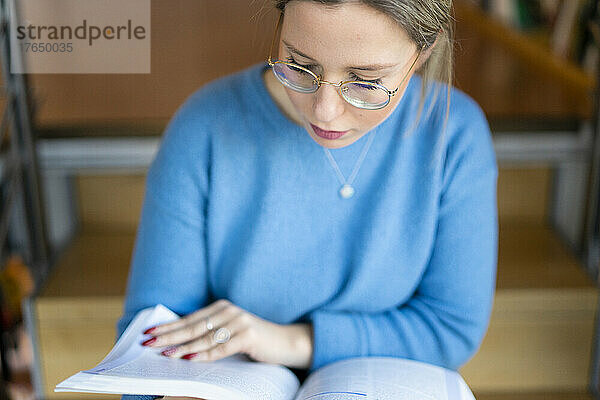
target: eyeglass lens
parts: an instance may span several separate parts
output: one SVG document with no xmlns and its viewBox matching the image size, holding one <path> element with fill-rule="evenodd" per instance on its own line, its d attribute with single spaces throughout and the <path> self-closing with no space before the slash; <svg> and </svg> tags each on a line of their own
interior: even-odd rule
<svg viewBox="0 0 600 400">
<path fill-rule="evenodd" d="M 356 107 L 367 109 L 376 109 L 384 107 L 389 101 L 389 93 L 377 85 L 366 82 L 350 82 L 340 86 L 340 91 L 345 100 Z M 280 82 L 294 90 L 304 93 L 314 93 L 318 88 L 318 83 L 315 77 L 307 71 L 292 64 L 278 62 L 273 64 L 272 68 L 275 75 Z"/>
<path fill-rule="evenodd" d="M 280 82 L 297 91 L 305 93 L 311 93 L 317 90 L 318 86 L 317 82 L 314 76 L 308 72 L 300 68 L 298 68 L 290 64 L 280 63 L 275 63 L 273 66 L 273 71 Z"/>
</svg>

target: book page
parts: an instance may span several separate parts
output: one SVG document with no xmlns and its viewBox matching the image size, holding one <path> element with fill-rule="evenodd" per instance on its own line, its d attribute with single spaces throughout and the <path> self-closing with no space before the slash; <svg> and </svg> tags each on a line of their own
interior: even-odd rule
<svg viewBox="0 0 600 400">
<path fill-rule="evenodd" d="M 162 305 L 140 311 L 133 319 L 109 353 L 98 365 L 87 372 L 95 372 L 128 362 L 141 354 L 144 348 L 138 340 L 140 333 L 153 326 L 153 321 L 161 321 L 164 323 L 172 321 L 178 318 L 177 315 Z M 142 338 L 150 337 L 142 334 Z"/>
<path fill-rule="evenodd" d="M 100 371 L 98 374 L 109 376 L 164 380 L 201 382 L 230 389 L 245 398 L 261 400 L 291 400 L 296 392 L 299 385 L 296 377 L 288 369 L 278 366 L 254 362 L 241 355 L 236 355 L 212 362 L 195 362 L 179 359 L 169 359 L 159 354 L 160 348 L 155 351 L 145 351 L 138 357 L 122 365 Z"/>
<path fill-rule="evenodd" d="M 160 305 L 138 313 L 109 354 L 94 368 L 79 373 L 57 385 L 55 391 L 68 391 L 127 394 L 145 394 L 198 397 L 221 399 L 292 400 L 299 386 L 298 379 L 290 370 L 282 366 L 256 362 L 243 355 L 236 355 L 212 362 L 197 362 L 179 359 L 172 359 L 159 355 L 163 348 L 149 348 L 140 344 L 150 336 L 142 334 L 147 328 L 177 319 L 178 315 Z"/>
<path fill-rule="evenodd" d="M 321 368 L 310 375 L 299 390 L 295 400 L 364 400 L 368 399 L 389 400 L 401 399 L 406 400 L 475 400 L 460 375 L 455 372 L 438 367 L 414 361 L 388 357 L 363 357 L 339 361 Z"/>
</svg>

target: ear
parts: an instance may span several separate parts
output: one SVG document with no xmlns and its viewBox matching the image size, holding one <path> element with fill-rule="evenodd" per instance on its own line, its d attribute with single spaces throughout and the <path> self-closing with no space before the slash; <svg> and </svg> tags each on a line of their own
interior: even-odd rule
<svg viewBox="0 0 600 400">
<path fill-rule="evenodd" d="M 415 66 L 415 70 L 419 70 L 422 66 L 424 64 L 425 64 L 428 59 L 433 51 L 434 47 L 438 44 L 440 36 L 442 35 L 443 31 L 444 30 L 440 30 L 437 35 L 435 40 L 434 43 L 421 53 L 416 65 Z"/>
</svg>

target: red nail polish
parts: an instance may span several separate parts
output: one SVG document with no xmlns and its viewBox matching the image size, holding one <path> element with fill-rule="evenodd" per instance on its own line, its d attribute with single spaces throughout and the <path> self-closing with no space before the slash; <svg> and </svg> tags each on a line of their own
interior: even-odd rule
<svg viewBox="0 0 600 400">
<path fill-rule="evenodd" d="M 160 353 L 165 356 L 170 356 L 176 353 L 177 352 L 177 348 L 169 348 L 165 350 Z"/>
<path fill-rule="evenodd" d="M 181 357 L 184 359 L 189 360 L 190 360 L 194 358 L 199 354 L 197 353 L 189 353 L 191 354 L 187 354 Z"/>
<path fill-rule="evenodd" d="M 143 346 L 147 346 L 157 341 L 157 339 L 158 338 L 154 337 L 152 338 L 151 338 L 143 342 L 142 343 Z"/>
<path fill-rule="evenodd" d="M 143 332 L 145 334 L 150 334 L 156 330 L 158 328 L 154 327 L 152 327 Z"/>
</svg>

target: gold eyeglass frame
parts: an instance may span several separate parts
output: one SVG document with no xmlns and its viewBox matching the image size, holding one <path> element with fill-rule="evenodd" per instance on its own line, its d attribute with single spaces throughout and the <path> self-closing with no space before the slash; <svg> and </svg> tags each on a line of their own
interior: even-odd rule
<svg viewBox="0 0 600 400">
<path fill-rule="evenodd" d="M 321 79 L 323 78 L 310 70 L 300 65 L 290 62 L 272 59 L 272 54 L 275 43 L 275 40 L 279 31 L 284 14 L 282 12 L 279 16 L 275 29 L 274 36 L 273 36 L 267 61 L 277 79 L 283 84 L 291 89 L 301 93 L 315 93 L 323 83 L 329 84 L 338 88 L 338 92 L 345 101 L 358 108 L 372 110 L 382 109 L 390 103 L 391 99 L 399 90 L 417 62 L 422 52 L 423 48 L 419 49 L 417 56 L 411 65 L 408 71 L 396 89 L 391 91 L 384 86 L 377 83 L 359 80 L 340 81 L 338 84 Z M 388 94 L 388 100 L 383 105 L 375 107 L 362 107 L 352 103 L 344 96 L 342 86 L 353 83 L 370 86 L 383 90 Z M 277 64 L 284 64 L 303 71 L 314 77 L 314 81 L 316 85 L 315 89 L 311 91 L 304 91 L 298 90 L 282 82 L 277 75 L 273 68 Z"/>
</svg>

